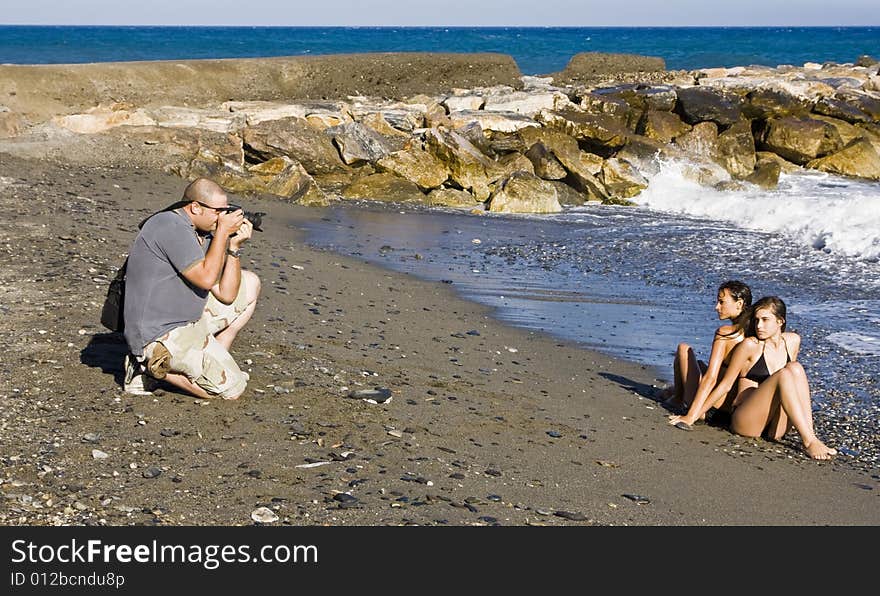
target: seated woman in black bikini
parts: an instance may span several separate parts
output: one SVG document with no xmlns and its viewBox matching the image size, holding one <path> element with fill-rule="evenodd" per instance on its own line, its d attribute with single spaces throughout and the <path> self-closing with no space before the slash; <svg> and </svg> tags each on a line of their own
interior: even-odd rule
<svg viewBox="0 0 880 596">
<path fill-rule="evenodd" d="M 737 434 L 749 437 L 763 436 L 772 440 L 780 440 L 793 425 L 800 435 L 806 452 L 811 458 L 822 460 L 829 459 L 838 452 L 819 441 L 814 431 L 809 387 L 804 369 L 797 361 L 801 337 L 795 333 L 785 331 L 786 306 L 778 297 L 764 297 L 755 303 L 752 317 L 754 336 L 744 339 L 733 351 L 727 370 L 698 413 L 702 415 L 712 407 L 723 403 L 734 383 L 738 382 L 731 420 L 731 430 Z"/>
</svg>

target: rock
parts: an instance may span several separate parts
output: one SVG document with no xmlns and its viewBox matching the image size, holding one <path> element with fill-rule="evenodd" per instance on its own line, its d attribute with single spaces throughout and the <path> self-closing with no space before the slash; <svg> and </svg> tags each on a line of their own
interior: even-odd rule
<svg viewBox="0 0 880 596">
<path fill-rule="evenodd" d="M 357 165 L 363 163 L 374 163 L 395 150 L 394 146 L 380 134 L 362 124 L 354 122 L 328 128 L 326 132 L 332 137 L 338 148 L 343 161 L 349 165 Z"/>
<path fill-rule="evenodd" d="M 679 136 L 675 140 L 675 146 L 687 154 L 697 158 L 709 159 L 716 155 L 718 150 L 718 128 L 715 122 L 706 121 L 698 123 L 688 132 Z"/>
<path fill-rule="evenodd" d="M 348 199 L 360 199 L 398 202 L 425 202 L 425 197 L 416 184 L 388 172 L 365 176 L 353 182 L 343 190 L 342 197 Z"/>
<path fill-rule="evenodd" d="M 804 116 L 810 112 L 810 102 L 805 99 L 799 98 L 783 90 L 770 88 L 759 88 L 748 92 L 745 97 L 746 102 L 743 106 L 743 114 L 746 118 L 755 119 L 761 119 L 778 118 L 792 116 Z"/>
<path fill-rule="evenodd" d="M 809 161 L 832 153 L 844 146 L 837 131 L 831 124 L 813 119 L 788 117 L 768 120 L 763 134 L 761 147 L 774 152 L 786 159 L 795 163 L 802 165 Z"/>
<path fill-rule="evenodd" d="M 766 151 L 757 151 L 756 156 L 757 160 L 756 167 L 763 162 L 773 162 L 780 166 L 781 173 L 792 173 L 801 170 L 801 167 L 793 163 L 786 160 L 775 153 Z"/>
<path fill-rule="evenodd" d="M 189 168 L 189 178 L 206 177 L 216 182 L 228 192 L 245 195 L 268 193 L 307 205 L 327 205 L 328 201 L 323 192 L 300 164 L 285 156 L 274 158 L 266 162 L 245 168 L 228 163 L 218 156 L 202 150 Z"/>
<path fill-rule="evenodd" d="M 89 110 L 85 113 L 53 117 L 52 122 L 61 127 L 79 134 L 95 134 L 121 125 L 140 126 L 152 126 L 158 123 L 142 109 L 134 110 L 128 108 L 132 107 L 124 104 L 114 104 L 110 106 L 100 105 Z M 202 128 L 209 128 L 205 124 Z"/>
<path fill-rule="evenodd" d="M 22 115 L 12 111 L 0 109 L 0 138 L 7 138 L 16 136 L 27 127 L 27 121 Z"/>
<path fill-rule="evenodd" d="M 531 148 L 525 154 L 532 164 L 535 174 L 539 177 L 546 180 L 560 180 L 566 177 L 568 173 L 563 166 L 549 149 L 543 143 L 539 142 L 533 144 Z"/>
<path fill-rule="evenodd" d="M 489 197 L 489 179 L 493 166 L 492 161 L 472 144 L 458 133 L 442 128 L 431 128 L 425 134 L 425 139 L 427 150 L 440 160 L 450 172 L 450 178 L 456 182 L 462 189 L 469 190 L 478 200 L 483 201 Z"/>
<path fill-rule="evenodd" d="M 727 170 L 731 175 L 737 178 L 745 178 L 753 172 L 756 163 L 755 146 L 750 123 L 746 121 L 740 121 L 729 128 L 717 137 L 716 152 L 713 156 L 714 160 Z"/>
<path fill-rule="evenodd" d="M 523 128 L 540 126 L 532 118 L 512 112 L 490 111 L 480 110 L 476 111 L 460 111 L 452 113 L 447 117 L 453 128 L 458 129 L 474 122 L 479 123 L 482 130 L 508 133 L 517 131 Z"/>
<path fill-rule="evenodd" d="M 95 459 L 105 459 L 109 457 L 107 453 L 97 449 L 93 449 L 91 452 L 92 457 Z"/>
<path fill-rule="evenodd" d="M 568 172 L 565 181 L 578 192 L 586 193 L 599 200 L 605 200 L 609 198 L 608 192 L 596 177 L 601 170 L 603 160 L 599 156 L 581 151 L 576 140 L 563 132 L 545 129 L 541 130 L 528 130 L 520 131 L 521 138 L 530 148 L 536 141 L 541 143 L 550 150 Z"/>
<path fill-rule="evenodd" d="M 333 173 L 346 168 L 330 137 L 317 130 L 302 118 L 285 118 L 285 119 L 262 122 L 243 130 L 244 151 L 255 162 L 265 161 L 274 157 L 286 156 L 299 162 L 310 175 Z"/>
<path fill-rule="evenodd" d="M 424 190 L 440 187 L 449 177 L 449 173 L 441 160 L 429 153 L 419 148 L 411 148 L 392 153 L 380 159 L 376 164 L 379 172 L 389 172 L 414 183 Z"/>
<path fill-rule="evenodd" d="M 806 167 L 835 174 L 873 180 L 880 180 L 880 156 L 872 144 L 865 139 L 854 139 L 842 149 L 828 156 L 807 162 Z"/>
<path fill-rule="evenodd" d="M 513 152 L 502 156 L 493 162 L 493 168 L 490 177 L 490 182 L 495 182 L 516 172 L 524 172 L 534 175 L 534 167 L 528 158 L 517 152 Z"/>
<path fill-rule="evenodd" d="M 82 441 L 88 443 L 99 443 L 101 439 L 101 435 L 97 433 L 87 433 L 82 437 Z"/>
<path fill-rule="evenodd" d="M 548 128 L 562 132 L 588 144 L 602 154 L 611 150 L 618 149 L 624 145 L 629 132 L 618 120 L 605 114 L 591 114 L 579 112 L 572 110 L 554 111 L 544 110 L 536 116 L 536 120 Z"/>
<path fill-rule="evenodd" d="M 724 168 L 712 161 L 691 161 L 683 165 L 682 170 L 682 175 L 686 178 L 694 181 L 701 185 L 715 187 L 720 184 L 730 181 L 730 175 Z"/>
<path fill-rule="evenodd" d="M 353 390 L 348 393 L 348 397 L 356 399 L 361 399 L 370 401 L 373 403 L 383 403 L 391 401 L 392 393 L 390 389 L 382 387 L 377 387 L 373 389 Z"/>
<path fill-rule="evenodd" d="M 484 101 L 483 97 L 476 95 L 454 95 L 446 98 L 442 103 L 448 110 L 450 114 L 461 111 L 474 111 L 479 110 L 483 107 Z"/>
<path fill-rule="evenodd" d="M 602 182 L 609 193 L 615 197 L 620 198 L 630 198 L 637 195 L 648 186 L 648 182 L 630 162 L 616 158 L 610 158 L 603 164 L 602 175 Z"/>
<path fill-rule="evenodd" d="M 156 478 L 162 474 L 162 469 L 155 467 L 149 467 L 142 472 L 142 477 L 149 479 Z"/>
<path fill-rule="evenodd" d="M 857 108 L 869 117 L 869 121 L 876 123 L 880 122 L 880 97 L 876 94 L 871 94 L 856 90 L 842 90 L 835 93 L 835 98 Z"/>
<path fill-rule="evenodd" d="M 736 96 L 724 94 L 718 90 L 696 87 L 679 89 L 677 93 L 677 101 L 675 111 L 681 116 L 683 121 L 692 125 L 709 121 L 716 123 L 720 128 L 727 128 L 742 118 L 741 100 Z"/>
<path fill-rule="evenodd" d="M 675 145 L 668 144 L 640 135 L 630 135 L 625 146 L 616 153 L 616 157 L 627 160 L 638 168 L 640 172 L 650 175 L 656 175 L 660 169 L 660 164 L 658 158 L 681 160 L 688 159 L 687 155 Z"/>
<path fill-rule="evenodd" d="M 583 514 L 579 512 L 574 512 L 564 511 L 560 510 L 560 511 L 553 512 L 555 516 L 572 521 L 588 521 L 588 518 Z"/>
<path fill-rule="evenodd" d="M 489 211 L 509 213 L 556 213 L 562 210 L 554 187 L 548 183 L 533 175 L 525 172 L 515 172 L 500 182 L 499 187 L 491 196 L 488 203 Z"/>
<path fill-rule="evenodd" d="M 253 100 L 249 101 L 228 101 L 220 104 L 221 109 L 230 112 L 244 115 L 247 126 L 253 126 L 265 121 L 277 120 L 294 117 L 304 119 L 307 113 L 307 108 L 302 105 L 260 100 Z"/>
<path fill-rule="evenodd" d="M 681 120 L 677 114 L 670 112 L 649 110 L 644 116 L 636 131 L 649 138 L 665 143 L 670 143 L 674 139 L 689 131 L 693 128 Z"/>
<path fill-rule="evenodd" d="M 871 141 L 871 135 L 864 129 L 839 119 L 831 117 L 814 114 L 810 118 L 831 124 L 837 131 L 843 144 L 845 145 L 858 138 L 864 138 Z"/>
<path fill-rule="evenodd" d="M 839 99 L 830 97 L 824 97 L 814 104 L 812 111 L 816 113 L 852 123 L 865 122 L 872 122 L 874 118 L 857 107 Z"/>
<path fill-rule="evenodd" d="M 776 161 L 765 159 L 758 159 L 752 173 L 745 177 L 745 181 L 752 183 L 762 188 L 770 190 L 774 189 L 778 186 L 778 182 L 781 171 L 781 165 Z"/>
<path fill-rule="evenodd" d="M 400 150 L 403 144 L 411 138 L 411 135 L 396 128 L 388 121 L 382 113 L 371 113 L 364 116 L 360 122 L 363 125 L 377 133 L 386 139 L 390 143 L 394 146 L 395 142 L 402 144 L 400 148 L 395 147 Z"/>
<path fill-rule="evenodd" d="M 610 89 L 601 89 L 583 94 L 580 98 L 580 106 L 583 111 L 593 114 L 603 114 L 613 119 L 621 126 L 634 129 L 641 114 L 641 110 L 635 110 L 622 98 L 611 94 L 616 88 Z"/>
<path fill-rule="evenodd" d="M 546 109 L 552 110 L 563 109 L 571 103 L 567 95 L 559 91 L 529 92 L 509 90 L 511 91 L 496 91 L 485 95 L 483 110 L 489 112 L 496 112 L 511 113 L 531 118 L 540 111 Z"/>
<path fill-rule="evenodd" d="M 869 55 L 860 55 L 854 64 L 855 66 L 866 67 L 870 67 L 878 65 L 878 60 Z"/>
<path fill-rule="evenodd" d="M 432 191 L 428 194 L 427 203 L 433 206 L 441 206 L 457 208 L 473 208 L 482 205 L 473 195 L 465 191 L 451 188 L 440 188 Z"/>
<path fill-rule="evenodd" d="M 653 86 L 637 83 L 596 91 L 600 93 L 607 93 L 614 97 L 618 97 L 625 101 L 630 107 L 639 112 L 654 111 L 670 112 L 674 109 L 677 99 L 676 89 L 667 85 L 661 85 Z"/>
<path fill-rule="evenodd" d="M 240 130 L 246 126 L 246 119 L 244 114 L 232 114 L 224 110 L 193 108 L 181 106 L 168 105 L 146 111 L 147 120 L 140 125 L 156 125 L 162 127 L 176 128 L 180 127 L 189 128 L 194 128 L 222 133 L 232 133 Z"/>
<path fill-rule="evenodd" d="M 651 500 L 647 497 L 635 494 L 623 494 L 622 496 L 640 505 L 645 504 L 650 504 Z"/>
<path fill-rule="evenodd" d="M 585 193 L 579 192 L 564 182 L 558 181 L 548 181 L 556 190 L 559 203 L 564 206 L 580 206 L 590 200 L 598 200 L 597 198 Z"/>
<path fill-rule="evenodd" d="M 280 518 L 273 511 L 266 507 L 260 507 L 251 512 L 251 519 L 258 523 L 265 524 L 272 523 L 278 520 Z"/>
</svg>

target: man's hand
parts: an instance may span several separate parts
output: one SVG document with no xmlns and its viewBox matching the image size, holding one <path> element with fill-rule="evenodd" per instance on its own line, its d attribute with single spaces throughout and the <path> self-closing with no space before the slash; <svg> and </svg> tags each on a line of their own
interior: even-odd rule
<svg viewBox="0 0 880 596">
<path fill-rule="evenodd" d="M 223 212 L 218 215 L 216 235 L 220 236 L 224 232 L 230 237 L 238 231 L 244 220 L 244 216 L 243 211 L 240 209 L 233 212 Z"/>
<path fill-rule="evenodd" d="M 236 233 L 230 237 L 229 246 L 231 250 L 238 250 L 242 244 L 248 240 L 252 235 L 253 229 L 253 225 L 248 219 L 243 219 Z"/>
</svg>

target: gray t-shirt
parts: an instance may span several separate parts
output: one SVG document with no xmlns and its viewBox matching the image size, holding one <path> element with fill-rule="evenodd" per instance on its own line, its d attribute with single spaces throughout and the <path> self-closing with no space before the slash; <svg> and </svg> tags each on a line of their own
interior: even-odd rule
<svg viewBox="0 0 880 596">
<path fill-rule="evenodd" d="M 201 317 L 208 297 L 208 291 L 197 288 L 189 283 L 180 273 L 204 257 L 210 243 L 205 243 L 204 249 L 199 243 L 195 228 L 186 214 L 178 211 L 168 211 L 159 213 L 149 218 L 136 238 L 129 253 L 125 285 L 124 317 L 125 323 L 124 335 L 131 352 L 140 357 L 145 346 L 170 330 L 197 320 Z"/>
</svg>

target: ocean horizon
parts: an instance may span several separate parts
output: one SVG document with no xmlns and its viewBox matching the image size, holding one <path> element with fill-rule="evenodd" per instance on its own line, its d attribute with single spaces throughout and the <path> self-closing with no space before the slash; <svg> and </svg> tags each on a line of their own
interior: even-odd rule
<svg viewBox="0 0 880 596">
<path fill-rule="evenodd" d="M 880 26 L 840 27 L 437 27 L 354 26 L 350 27 L 218 26 L 0 25 L 0 64 L 50 64 L 127 61 L 241 58 L 381 52 L 495 52 L 511 55 L 526 76 L 562 71 L 572 56 L 580 52 L 629 53 L 662 57 L 671 70 L 758 65 L 802 64 L 810 61 L 848 63 L 880 49 Z"/>
</svg>

